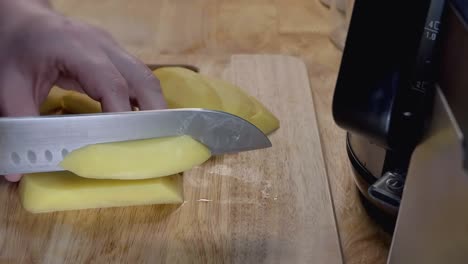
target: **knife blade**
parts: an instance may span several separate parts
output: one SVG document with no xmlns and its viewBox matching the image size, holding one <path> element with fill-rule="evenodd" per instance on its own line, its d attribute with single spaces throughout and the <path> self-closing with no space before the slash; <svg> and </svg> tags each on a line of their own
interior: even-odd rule
<svg viewBox="0 0 468 264">
<path fill-rule="evenodd" d="M 208 147 L 213 155 L 246 151 L 271 147 L 271 142 L 264 133 L 251 123 L 237 116 L 225 112 L 193 108 L 187 108 L 110 113 L 67 115 L 32 117 L 10 117 L 0 118 L 0 174 L 8 174 L 42 172 L 64 170 L 58 165 L 68 153 L 79 148 L 92 144 L 184 135 L 188 135 Z"/>
</svg>

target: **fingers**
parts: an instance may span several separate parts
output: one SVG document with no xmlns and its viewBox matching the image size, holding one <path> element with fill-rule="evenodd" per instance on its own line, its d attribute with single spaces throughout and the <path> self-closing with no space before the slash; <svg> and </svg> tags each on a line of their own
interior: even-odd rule
<svg viewBox="0 0 468 264">
<path fill-rule="evenodd" d="M 76 80 L 69 78 L 68 78 L 64 76 L 60 76 L 55 83 L 55 85 L 56 85 L 63 89 L 69 90 L 73 90 L 78 92 L 85 93 L 84 89 L 81 86 Z"/>
<path fill-rule="evenodd" d="M 6 66 L 1 72 L 0 79 L 0 102 L 0 116 L 7 116 L 15 117 L 20 116 L 38 116 L 39 114 L 38 107 L 35 100 L 33 92 L 33 81 L 19 71 L 11 67 Z"/>
<path fill-rule="evenodd" d="M 131 111 L 129 92 L 127 82 L 114 65 L 102 52 L 94 52 L 88 50 L 85 52 L 76 52 L 66 57 L 67 59 L 62 61 L 67 73 L 66 76 L 76 81 L 75 88 L 81 87 L 91 98 L 101 102 L 102 108 L 104 112 L 118 112 Z M 69 85 L 74 82 L 68 82 Z"/>
<path fill-rule="evenodd" d="M 23 177 L 22 176 L 21 174 L 12 174 L 10 175 L 5 175 L 5 179 L 8 181 L 12 182 L 16 182 L 21 181 L 19 180 Z"/>
<path fill-rule="evenodd" d="M 149 68 L 140 61 L 116 46 L 115 46 L 108 51 L 108 56 L 126 80 L 128 84 L 130 95 L 137 103 L 140 110 L 144 110 L 163 109 L 167 107 L 166 101 L 164 99 L 159 81 Z"/>
</svg>

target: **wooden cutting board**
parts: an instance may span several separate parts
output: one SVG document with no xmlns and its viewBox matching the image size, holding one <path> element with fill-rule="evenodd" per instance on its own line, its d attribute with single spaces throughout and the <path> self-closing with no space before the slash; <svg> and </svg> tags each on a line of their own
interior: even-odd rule
<svg viewBox="0 0 468 264">
<path fill-rule="evenodd" d="M 237 55 L 229 57 L 178 56 L 152 57 L 147 60 L 159 64 L 183 64 L 196 66 L 203 74 L 221 77 L 238 85 L 265 104 L 280 120 L 282 127 L 271 135 L 272 148 L 227 155 L 215 158 L 184 173 L 185 202 L 180 206 L 170 205 L 142 206 L 60 212 L 34 215 L 23 210 L 19 201 L 16 184 L 0 181 L 0 199 L 3 204 L 0 211 L 0 263 L 201 263 L 342 263 L 338 236 L 316 121 L 313 102 L 305 65 L 298 59 L 285 56 L 259 55 Z"/>
</svg>

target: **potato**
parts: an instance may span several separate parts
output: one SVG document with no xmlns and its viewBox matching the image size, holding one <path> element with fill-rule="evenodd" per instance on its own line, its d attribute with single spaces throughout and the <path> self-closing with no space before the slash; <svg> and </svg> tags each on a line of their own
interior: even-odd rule
<svg viewBox="0 0 468 264">
<path fill-rule="evenodd" d="M 161 177 L 178 173 L 191 169 L 192 167 L 203 163 L 211 157 L 209 149 L 189 136 L 175 136 L 171 137 L 148 139 L 120 142 L 89 145 L 71 152 L 64 158 L 60 164 L 61 167 L 83 177 L 99 179 L 143 179 Z"/>
<path fill-rule="evenodd" d="M 65 95 L 70 93 L 70 91 L 62 89 L 56 86 L 53 86 L 50 91 L 48 95 L 44 102 L 40 105 L 39 110 L 40 114 L 43 115 L 55 114 L 57 111 L 61 110 L 62 106 L 62 99 Z"/>
<path fill-rule="evenodd" d="M 94 100 L 87 95 L 82 93 L 76 92 L 71 92 L 66 94 L 62 98 L 62 102 L 61 106 L 69 113 L 80 114 L 84 114 L 97 113 L 102 112 L 102 110 L 100 102 Z"/>
<path fill-rule="evenodd" d="M 200 76 L 219 97 L 220 98 L 222 107 L 219 110 L 227 112 L 238 116 L 244 119 L 248 119 L 255 114 L 255 108 L 253 103 L 249 96 L 237 87 L 230 83 L 223 80 L 213 78 L 200 75 Z"/>
<path fill-rule="evenodd" d="M 214 110 L 223 110 L 222 103 L 219 96 L 201 76 L 197 73 L 187 69 L 179 67 L 164 67 L 153 71 L 160 81 L 163 95 L 168 104 L 168 108 L 204 108 Z"/>
<path fill-rule="evenodd" d="M 183 203 L 183 183 L 182 178 L 179 174 L 153 179 L 122 181 L 124 180 L 99 180 L 80 177 L 70 172 L 50 172 L 46 173 L 37 173 L 24 175 L 20 183 L 19 190 L 20 198 L 23 208 L 29 212 L 34 213 L 39 213 L 60 211 L 115 207 L 155 204 L 178 204 Z"/>
<path fill-rule="evenodd" d="M 255 125 L 266 134 L 270 134 L 275 130 L 279 128 L 279 120 L 261 103 L 238 87 L 226 81 L 203 75 L 181 67 L 164 67 L 154 70 L 154 74 L 160 79 L 163 94 L 170 107 L 175 108 L 202 108 L 214 110 L 224 111 L 243 118 Z"/>
</svg>

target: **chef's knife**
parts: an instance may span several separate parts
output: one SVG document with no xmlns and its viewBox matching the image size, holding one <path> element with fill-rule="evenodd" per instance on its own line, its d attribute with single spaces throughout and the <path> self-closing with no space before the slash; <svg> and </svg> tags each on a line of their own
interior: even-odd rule
<svg viewBox="0 0 468 264">
<path fill-rule="evenodd" d="M 64 170 L 58 165 L 67 154 L 76 149 L 92 144 L 154 138 L 182 135 L 188 135 L 208 147 L 213 155 L 246 151 L 271 147 L 271 143 L 265 134 L 255 126 L 247 121 L 234 115 L 224 112 L 201 109 L 167 109 L 163 110 L 139 111 L 128 112 L 48 116 L 34 117 L 0 118 L 0 174 L 8 174 L 59 171 Z"/>
</svg>

